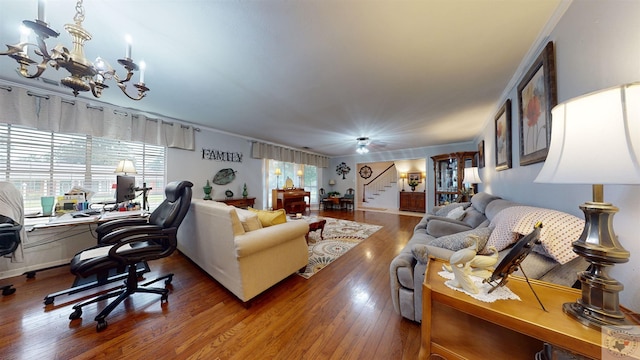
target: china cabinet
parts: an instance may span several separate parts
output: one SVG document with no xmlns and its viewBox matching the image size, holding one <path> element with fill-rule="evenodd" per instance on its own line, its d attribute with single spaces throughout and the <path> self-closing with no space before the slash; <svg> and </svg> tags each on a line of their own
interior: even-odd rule
<svg viewBox="0 0 640 360">
<path fill-rule="evenodd" d="M 464 186 L 462 182 L 463 178 L 464 168 L 476 166 L 477 151 L 469 151 L 467 152 L 458 152 L 438 155 L 431 157 L 434 165 L 434 178 L 435 184 L 434 201 L 434 205 L 441 205 L 453 202 L 466 201 L 462 192 Z"/>
</svg>

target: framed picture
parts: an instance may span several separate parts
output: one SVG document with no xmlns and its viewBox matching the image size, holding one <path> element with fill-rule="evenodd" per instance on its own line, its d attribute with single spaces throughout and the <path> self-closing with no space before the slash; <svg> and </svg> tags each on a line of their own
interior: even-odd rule
<svg viewBox="0 0 640 360">
<path fill-rule="evenodd" d="M 419 172 L 409 172 L 407 175 L 407 181 L 409 182 L 416 181 L 417 183 L 421 183 L 421 173 Z"/>
<path fill-rule="evenodd" d="M 557 103 L 557 90 L 554 49 L 553 42 L 549 42 L 533 64 L 518 86 L 519 118 L 519 145 L 520 165 L 526 165 L 544 161 L 548 152 L 551 135 L 551 110 Z"/>
<path fill-rule="evenodd" d="M 478 145 L 478 167 L 480 168 L 484 168 L 485 166 L 485 157 L 484 152 L 485 154 L 484 145 L 484 140 L 481 140 Z"/>
<path fill-rule="evenodd" d="M 496 151 L 495 155 L 496 165 L 496 170 L 498 171 L 511 168 L 512 164 L 511 118 L 511 101 L 509 98 L 498 112 L 495 118 L 495 147 Z"/>
</svg>

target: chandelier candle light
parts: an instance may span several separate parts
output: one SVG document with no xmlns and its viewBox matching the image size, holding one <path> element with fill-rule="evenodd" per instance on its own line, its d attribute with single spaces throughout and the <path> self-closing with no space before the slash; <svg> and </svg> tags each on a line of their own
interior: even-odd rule
<svg viewBox="0 0 640 360">
<path fill-rule="evenodd" d="M 66 24 L 64 28 L 72 38 L 73 46 L 72 51 L 58 43 L 50 52 L 45 41 L 50 37 L 55 38 L 59 36 L 58 32 L 49 27 L 45 20 L 45 0 L 38 0 L 38 17 L 35 21 L 23 20 L 23 26 L 27 31 L 21 31 L 20 42 L 14 45 L 7 45 L 7 51 L 0 54 L 13 58 L 19 65 L 18 72 L 25 78 L 39 78 L 49 65 L 55 69 L 64 68 L 72 75 L 62 79 L 60 83 L 72 89 L 75 96 L 82 92 L 91 91 L 96 98 L 101 97 L 103 89 L 109 88 L 103 81 L 113 79 L 124 94 L 132 100 L 141 100 L 149 89 L 144 84 L 144 71 L 145 65 L 142 61 L 139 66 L 134 63 L 131 57 L 131 42 L 128 38 L 125 58 L 117 60 L 127 71 L 125 78 L 120 78 L 109 64 L 98 56 L 94 64 L 86 58 L 84 52 L 84 43 L 92 38 L 90 33 L 81 26 L 85 18 L 85 14 L 82 0 L 77 1 L 75 8 L 74 24 Z M 140 74 L 139 82 L 132 85 L 137 89 L 137 94 L 133 96 L 127 92 L 127 84 L 139 68 Z M 41 58 L 39 63 L 31 59 L 28 52 L 30 44 L 36 46 L 33 53 Z M 31 31 L 36 35 L 37 44 L 28 43 L 28 36 Z M 35 72 L 29 72 L 32 65 L 36 68 Z"/>
<path fill-rule="evenodd" d="M 587 260 L 591 265 L 588 270 L 579 273 L 578 278 L 581 284 L 581 298 L 574 303 L 565 303 L 563 311 L 585 325 L 595 328 L 611 325 L 623 325 L 629 322 L 619 308 L 619 292 L 623 290 L 623 285 L 608 275 L 608 269 L 615 264 L 628 262 L 630 253 L 621 246 L 613 229 L 613 216 L 620 209 L 604 201 L 603 184 L 640 184 L 640 83 L 633 83 L 599 91 L 569 100 L 556 106 L 552 111 L 552 134 L 548 156 L 535 182 L 566 184 L 591 184 L 593 200 L 579 206 L 585 216 L 585 228 L 579 238 L 573 242 L 573 251 Z"/>
</svg>

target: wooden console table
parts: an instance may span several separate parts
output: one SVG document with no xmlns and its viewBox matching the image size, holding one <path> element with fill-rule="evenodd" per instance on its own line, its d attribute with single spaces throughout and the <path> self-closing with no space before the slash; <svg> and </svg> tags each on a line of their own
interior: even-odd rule
<svg viewBox="0 0 640 360">
<path fill-rule="evenodd" d="M 255 199 L 255 197 L 249 197 L 245 198 L 237 198 L 221 199 L 217 199 L 214 201 L 222 202 L 228 205 L 234 206 L 240 208 L 254 207 Z"/>
<path fill-rule="evenodd" d="M 562 312 L 562 303 L 575 302 L 580 296 L 579 290 L 531 279 L 532 285 L 548 312 L 543 311 L 523 278 L 512 276 L 506 286 L 523 300 L 498 300 L 492 303 L 481 302 L 462 292 L 451 289 L 443 283 L 447 280 L 438 275 L 444 262 L 430 258 L 423 285 L 422 341 L 419 359 L 429 359 L 431 354 L 436 354 L 430 358 L 461 359 L 534 359 L 537 352 L 543 349 L 543 343 L 548 343 L 554 346 L 591 359 L 601 359 L 601 331 L 584 326 Z"/>
</svg>

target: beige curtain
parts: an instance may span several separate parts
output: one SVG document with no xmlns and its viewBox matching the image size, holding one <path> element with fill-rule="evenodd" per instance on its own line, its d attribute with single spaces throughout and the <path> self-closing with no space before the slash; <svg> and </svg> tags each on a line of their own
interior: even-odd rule
<svg viewBox="0 0 640 360">
<path fill-rule="evenodd" d="M 21 125 L 47 131 L 62 133 L 83 134 L 119 140 L 143 142 L 148 144 L 195 151 L 195 129 L 191 126 L 149 118 L 141 114 L 133 114 L 131 110 L 123 110 L 105 105 L 101 106 L 95 106 L 77 99 L 73 100 L 62 99 L 61 96 L 40 94 L 14 86 L 1 85 L 0 90 L 0 122 L 4 123 Z"/>
<path fill-rule="evenodd" d="M 330 158 L 325 156 L 315 154 L 293 149 L 266 143 L 262 143 L 256 141 L 252 143 L 251 157 L 258 159 L 269 159 L 286 162 L 310 165 L 322 168 L 328 168 Z"/>
</svg>

